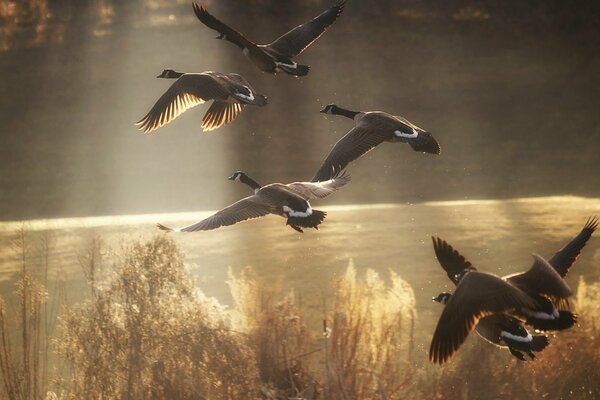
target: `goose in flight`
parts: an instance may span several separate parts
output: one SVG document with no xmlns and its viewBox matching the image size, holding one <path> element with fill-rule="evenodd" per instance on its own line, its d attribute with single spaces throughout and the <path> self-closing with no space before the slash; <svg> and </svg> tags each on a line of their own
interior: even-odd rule
<svg viewBox="0 0 600 400">
<path fill-rule="evenodd" d="M 284 72 L 294 76 L 304 76 L 308 74 L 310 67 L 306 65 L 301 65 L 294 61 L 294 57 L 300 54 L 322 35 L 337 19 L 343 11 L 346 2 L 342 1 L 328 9 L 310 21 L 296 27 L 269 44 L 263 45 L 258 45 L 248 39 L 244 35 L 222 22 L 212 15 L 204 8 L 193 2 L 193 9 L 197 17 L 203 24 L 219 33 L 217 39 L 227 40 L 242 49 L 244 55 L 248 57 L 260 70 L 270 73 Z"/>
<path fill-rule="evenodd" d="M 364 112 L 347 110 L 334 104 L 330 104 L 321 109 L 321 113 L 344 116 L 354 120 L 355 126 L 335 144 L 312 179 L 313 182 L 326 180 L 344 168 L 351 162 L 362 156 L 384 142 L 395 142 L 408 143 L 415 151 L 436 154 L 440 154 L 442 148 L 432 135 L 404 118 L 395 116 L 379 111 Z"/>
<path fill-rule="evenodd" d="M 212 104 L 202 119 L 202 127 L 204 131 L 210 131 L 218 128 L 232 121 L 243 109 L 245 105 L 263 106 L 267 104 L 267 97 L 256 92 L 243 77 L 235 73 L 223 73 L 208 71 L 200 73 L 182 73 L 170 69 L 166 69 L 156 78 L 177 79 L 156 102 L 149 112 L 136 124 L 144 133 L 149 133 L 169 123 L 190 108 L 208 101 L 213 100 Z"/>
<path fill-rule="evenodd" d="M 253 190 L 254 194 L 238 201 L 207 218 L 191 225 L 179 228 L 169 228 L 161 224 L 157 224 L 158 228 L 162 230 L 178 232 L 189 232 L 210 230 L 271 214 L 279 215 L 287 219 L 287 225 L 299 232 L 303 232 L 303 228 L 317 228 L 327 216 L 325 212 L 313 209 L 309 201 L 316 198 L 323 198 L 336 191 L 345 185 L 350 181 L 350 176 L 342 173 L 327 181 L 315 183 L 309 182 L 298 182 L 286 184 L 277 183 L 261 186 L 242 171 L 237 171 L 228 179 L 241 182 L 247 185 Z"/>
</svg>

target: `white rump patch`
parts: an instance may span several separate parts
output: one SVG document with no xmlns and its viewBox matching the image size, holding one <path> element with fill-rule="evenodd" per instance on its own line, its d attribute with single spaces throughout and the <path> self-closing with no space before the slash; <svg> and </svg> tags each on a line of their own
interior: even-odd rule
<svg viewBox="0 0 600 400">
<path fill-rule="evenodd" d="M 501 337 L 510 339 L 516 341 L 520 342 L 527 343 L 532 341 L 532 336 L 528 331 L 526 337 L 511 334 L 511 333 L 505 331 L 501 331 Z"/>
<path fill-rule="evenodd" d="M 249 95 L 249 96 L 239 92 L 236 92 L 236 96 L 249 101 L 253 101 L 255 98 L 255 97 L 252 90 L 247 86 L 244 85 L 243 87 L 247 89 L 248 89 Z"/>
<path fill-rule="evenodd" d="M 535 311 L 526 308 L 522 311 L 527 315 L 534 318 L 544 320 L 554 320 L 558 318 L 559 317 L 559 313 L 557 309 L 555 308 L 553 309 L 553 313 L 551 314 L 543 312 Z"/>
<path fill-rule="evenodd" d="M 300 217 L 304 218 L 309 216 L 312 215 L 312 208 L 310 207 L 305 211 L 306 212 L 296 211 L 287 206 L 283 206 L 283 211 L 289 215 L 287 216 L 296 217 Z"/>
<path fill-rule="evenodd" d="M 281 62 L 275 62 L 276 66 L 278 67 L 283 66 L 289 68 L 296 68 L 298 64 L 296 62 L 292 62 L 292 64 L 288 64 Z"/>
<path fill-rule="evenodd" d="M 394 133 L 397 137 L 408 138 L 416 138 L 418 137 L 418 133 L 414 128 L 410 128 L 414 131 L 413 132 L 412 134 L 408 134 L 403 132 L 399 130 L 394 131 Z"/>
</svg>

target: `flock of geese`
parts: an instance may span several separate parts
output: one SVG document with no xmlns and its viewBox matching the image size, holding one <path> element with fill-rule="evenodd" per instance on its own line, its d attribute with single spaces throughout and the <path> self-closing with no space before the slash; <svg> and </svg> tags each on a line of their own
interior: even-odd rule
<svg viewBox="0 0 600 400">
<path fill-rule="evenodd" d="M 568 329 L 576 323 L 576 315 L 569 310 L 568 298 L 573 294 L 563 278 L 599 224 L 597 218 L 590 218 L 577 236 L 547 261 L 535 254 L 533 264 L 529 271 L 502 277 L 479 271 L 457 251 L 441 238 L 433 237 L 435 255 L 450 279 L 456 286 L 455 293 L 441 293 L 432 299 L 445 305 L 434 333 L 429 354 L 431 362 L 442 364 L 449 360 L 473 330 L 489 342 L 508 349 L 518 360 L 535 359 L 534 352 L 542 351 L 549 343 L 544 332 Z M 242 171 L 235 172 L 229 179 L 248 185 L 254 193 L 226 207 L 207 218 L 188 226 L 173 229 L 157 223 L 160 230 L 180 232 L 205 231 L 272 214 L 286 218 L 288 226 L 301 233 L 304 227 L 318 229 L 327 213 L 312 208 L 310 201 L 327 196 L 349 183 L 350 177 L 345 171 L 347 165 L 384 142 L 408 143 L 416 152 L 440 154 L 442 148 L 431 134 L 404 118 L 379 111 L 353 111 L 330 103 L 319 112 L 351 118 L 356 125 L 334 145 L 310 182 L 274 183 L 262 186 Z M 202 129 L 209 132 L 233 121 L 247 105 L 262 107 L 268 104 L 266 96 L 257 92 L 240 74 L 208 71 L 197 73 L 184 73 L 167 68 L 157 77 L 176 80 L 137 124 L 147 134 L 171 122 L 188 109 L 208 101 L 212 103 L 202 120 Z M 294 59 L 319 38 L 342 14 L 346 2 L 341 1 L 306 23 L 298 26 L 266 45 L 256 44 L 209 13 L 205 8 L 193 3 L 193 11 L 200 22 L 219 33 L 216 38 L 228 41 L 240 48 L 245 56 L 262 71 L 270 73 L 285 73 L 297 77 L 309 74 L 310 66 L 298 64 Z M 533 335 L 525 327 L 531 326 L 535 331 Z"/>
</svg>

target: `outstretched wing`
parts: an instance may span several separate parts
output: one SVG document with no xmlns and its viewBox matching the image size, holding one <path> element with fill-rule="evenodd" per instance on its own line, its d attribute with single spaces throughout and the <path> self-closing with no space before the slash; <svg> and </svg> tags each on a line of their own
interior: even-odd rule
<svg viewBox="0 0 600 400">
<path fill-rule="evenodd" d="M 194 12 L 199 20 L 208 27 L 224 35 L 225 40 L 229 41 L 237 45 L 243 49 L 246 48 L 256 57 L 260 58 L 264 64 L 272 64 L 273 69 L 275 67 L 274 62 L 258 45 L 249 40 L 242 34 L 219 20 L 208 12 L 207 10 L 195 3 L 192 3 Z"/>
<path fill-rule="evenodd" d="M 151 109 L 137 124 L 141 130 L 147 133 L 151 132 L 165 125 L 173 120 L 187 110 L 197 105 L 212 99 L 226 97 L 228 94 L 212 74 L 202 73 L 197 74 L 185 74 L 176 80 L 163 95 L 159 98 Z"/>
<path fill-rule="evenodd" d="M 178 232 L 189 232 L 210 230 L 225 226 L 236 224 L 236 223 L 264 216 L 270 213 L 270 209 L 262 203 L 258 202 L 254 195 L 245 198 L 221 210 L 209 217 L 203 220 L 191 225 L 179 228 L 169 228 L 161 224 L 157 224 L 157 227 L 162 230 Z"/>
<path fill-rule="evenodd" d="M 488 315 L 509 311 L 520 308 L 534 308 L 538 306 L 534 300 L 522 291 L 496 276 L 475 271 L 467 274 L 460 282 L 444 309 L 441 315 L 434 333 L 430 348 L 429 357 L 432 362 L 442 364 L 447 361 L 458 349 L 466 339 L 469 334 L 475 327 L 480 319 Z"/>
<path fill-rule="evenodd" d="M 560 250 L 551 257 L 548 261 L 560 275 L 560 276 L 564 278 L 591 236 L 598 226 L 598 217 L 590 217 L 579 234 Z"/>
<path fill-rule="evenodd" d="M 476 268 L 463 256 L 443 239 L 434 236 L 432 239 L 435 253 L 438 260 L 443 269 L 444 269 L 449 277 L 457 286 L 461 277 L 465 271 L 476 271 Z"/>
<path fill-rule="evenodd" d="M 349 163 L 357 159 L 371 150 L 386 140 L 392 138 L 393 132 L 379 129 L 368 129 L 362 126 L 357 126 L 352 129 L 335 144 L 319 169 L 311 181 L 315 182 L 328 180 L 344 169 Z"/>
<path fill-rule="evenodd" d="M 344 10 L 345 0 L 331 7 L 315 18 L 289 31 L 267 46 L 279 53 L 289 58 L 292 58 L 301 53 L 323 34 L 327 30 L 330 25 L 334 23 Z"/>
<path fill-rule="evenodd" d="M 287 185 L 290 189 L 297 193 L 306 200 L 310 200 L 314 198 L 323 198 L 336 191 L 348 183 L 351 179 L 350 175 L 343 172 L 329 180 L 320 182 L 295 182 Z"/>
<path fill-rule="evenodd" d="M 507 276 L 505 279 L 512 284 L 518 286 L 527 292 L 546 296 L 556 301 L 564 300 L 572 295 L 572 291 L 564 280 L 552 266 L 547 261 L 537 254 L 533 254 L 534 263 L 528 271 Z"/>
<path fill-rule="evenodd" d="M 202 127 L 204 131 L 210 131 L 218 128 L 230 122 L 237 117 L 238 114 L 242 111 L 244 106 L 242 104 L 219 100 L 215 100 L 203 118 L 202 123 Z"/>
</svg>

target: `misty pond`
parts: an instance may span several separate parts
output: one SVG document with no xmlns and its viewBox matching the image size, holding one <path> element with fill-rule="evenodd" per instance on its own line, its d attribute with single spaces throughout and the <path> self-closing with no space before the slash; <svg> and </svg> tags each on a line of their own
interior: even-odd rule
<svg viewBox="0 0 600 400">
<path fill-rule="evenodd" d="M 0 1 L 0 345 L 1 399 L 349 399 L 502 399 L 506 398 L 597 399 L 600 394 L 600 242 L 595 232 L 565 279 L 573 293 L 569 303 L 579 317 L 572 329 L 547 333 L 550 345 L 525 363 L 473 334 L 443 367 L 429 362 L 429 346 L 443 307 L 431 298 L 456 289 L 437 261 L 430 237 L 439 235 L 481 270 L 503 276 L 530 268 L 533 253 L 548 258 L 579 233 L 589 217 L 600 216 L 600 74 L 600 9 L 592 2 L 577 1 L 569 8 L 559 1 L 381 1 L 348 0 L 341 18 L 297 60 L 312 66 L 309 75 L 299 78 L 261 73 L 233 44 L 214 39 L 216 33 L 199 23 L 186 0 Z M 318 113 L 329 102 L 355 110 L 381 110 L 405 117 L 433 134 L 443 149 L 439 156 L 416 152 L 402 143 L 384 143 L 347 167 L 352 179 L 342 190 L 310 203 L 328 215 L 318 230 L 293 231 L 282 218 L 271 216 L 206 232 L 163 233 L 155 225 L 182 226 L 196 222 L 251 193 L 247 187 L 226 178 L 242 169 L 260 183 L 308 181 L 336 141 L 354 126 L 348 119 Z M 232 122 L 208 134 L 199 128 L 208 104 L 193 108 L 152 134 L 142 134 L 135 125 L 171 83 L 156 77 L 165 67 L 187 72 L 216 71 L 240 73 L 270 100 L 267 107 L 248 107 Z M 209 0 L 201 4 L 253 40 L 264 43 L 333 5 L 328 1 Z"/>
</svg>

